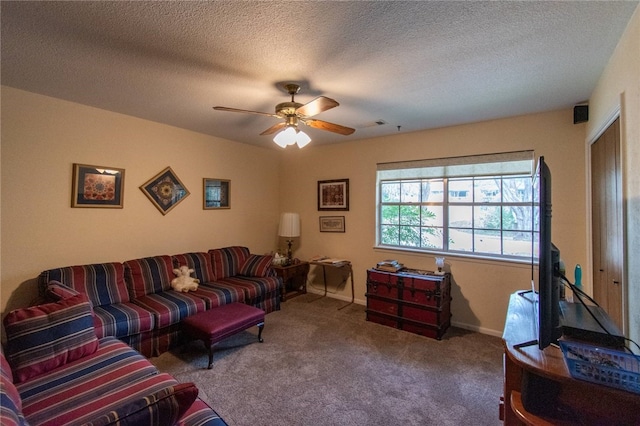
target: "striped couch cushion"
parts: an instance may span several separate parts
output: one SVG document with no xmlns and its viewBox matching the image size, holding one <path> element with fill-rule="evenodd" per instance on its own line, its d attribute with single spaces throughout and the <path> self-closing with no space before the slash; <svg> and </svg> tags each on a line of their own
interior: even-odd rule
<svg viewBox="0 0 640 426">
<path fill-rule="evenodd" d="M 171 281 L 174 277 L 173 270 L 173 263 L 171 257 L 166 255 L 150 257 L 125 261 L 125 276 L 127 284 L 134 299 L 146 295 L 162 292 L 171 289 Z"/>
<path fill-rule="evenodd" d="M 245 301 L 245 293 L 242 288 L 224 283 L 215 282 L 213 283 L 205 283 L 204 285 L 200 285 L 197 290 L 189 293 L 204 299 L 207 305 L 207 310 L 212 308 L 231 303 L 237 302 L 244 303 Z"/>
<path fill-rule="evenodd" d="M 209 250 L 213 263 L 214 274 L 217 280 L 219 280 L 237 275 L 238 272 L 250 254 L 248 247 L 234 246 L 229 247 Z"/>
<path fill-rule="evenodd" d="M 5 318 L 4 322 L 7 338 L 7 359 L 11 365 L 16 382 L 21 382 L 49 371 L 70 362 L 95 352 L 98 346 L 98 340 L 95 335 L 91 305 L 83 293 L 60 301 L 11 311 Z"/>
<path fill-rule="evenodd" d="M 203 401 L 200 399 L 196 399 L 195 401 L 184 415 L 180 419 L 177 425 L 180 426 L 226 426 L 227 424 L 220 416 Z"/>
<path fill-rule="evenodd" d="M 238 271 L 238 275 L 252 277 L 264 277 L 269 276 L 272 269 L 271 267 L 273 256 L 269 255 L 258 255 L 252 254 L 246 259 L 244 263 Z"/>
<path fill-rule="evenodd" d="M 121 303 L 94 308 L 94 324 L 96 336 L 100 338 L 108 336 L 113 336 L 119 338 L 135 335 L 153 330 L 155 322 L 153 313 L 131 302 Z"/>
<path fill-rule="evenodd" d="M 66 285 L 81 293 L 85 293 L 94 306 L 98 306 L 107 305 L 129 301 L 129 295 L 125 281 L 124 272 L 124 265 L 121 263 L 113 262 L 107 263 L 72 266 L 53 269 L 42 272 L 39 278 L 40 286 L 42 290 L 46 290 L 47 284 L 51 281 L 57 281 Z"/>
<path fill-rule="evenodd" d="M 168 290 L 160 293 L 145 295 L 134 299 L 134 303 L 151 312 L 154 316 L 154 320 L 156 328 L 161 328 L 176 324 L 186 317 L 207 310 L 207 304 L 203 298 L 199 297 L 192 292 L 185 293 L 172 290 Z"/>
<path fill-rule="evenodd" d="M 144 357 L 114 337 L 108 337 L 99 340 L 99 347 L 96 352 L 16 386 L 22 397 L 23 412 L 30 423 L 41 425 L 82 424 L 112 410 L 126 401 L 152 393 L 167 386 L 172 386 L 177 383 L 170 376 L 158 378 L 157 369 Z M 155 378 L 149 382 L 145 381 L 151 377 Z"/>
<path fill-rule="evenodd" d="M 194 270 L 194 275 L 200 282 L 202 284 L 215 281 L 216 277 L 214 272 L 210 254 L 203 252 L 196 252 L 192 253 L 187 253 L 175 255 L 173 257 L 173 264 L 174 268 L 178 268 L 181 266 L 185 265 Z"/>
<path fill-rule="evenodd" d="M 279 293 L 282 285 L 279 277 L 252 277 L 234 276 L 219 281 L 215 284 L 224 284 L 242 288 L 245 293 L 246 299 L 248 302 L 256 300 L 270 295 L 274 293 Z"/>
<path fill-rule="evenodd" d="M 130 302 L 99 306 L 94 308 L 94 326 L 96 335 L 98 339 L 108 336 L 113 336 L 121 338 L 152 330 L 154 325 L 154 317 L 152 313 Z M 57 301 L 71 297 L 80 293 L 56 281 L 50 281 L 47 287 L 46 295 L 49 300 Z"/>
<path fill-rule="evenodd" d="M 22 413 L 22 405 L 20 396 L 13 382 L 12 373 L 11 369 L 4 355 L 0 351 L 0 424 L 3 426 L 9 426 L 28 425 Z"/>
</svg>

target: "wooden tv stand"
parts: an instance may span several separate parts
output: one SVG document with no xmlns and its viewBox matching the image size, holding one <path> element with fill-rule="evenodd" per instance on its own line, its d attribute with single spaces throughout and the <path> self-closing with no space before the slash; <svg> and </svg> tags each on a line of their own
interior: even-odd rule
<svg viewBox="0 0 640 426">
<path fill-rule="evenodd" d="M 500 402 L 500 419 L 507 425 L 551 425 L 596 424 L 601 425 L 640 424 L 640 395 L 571 378 L 561 351 L 557 346 L 550 346 L 541 351 L 537 345 L 519 348 L 513 346 L 536 339 L 536 318 L 531 300 L 532 295 L 511 294 L 503 335 L 504 393 Z M 522 402 L 528 391 L 525 382 L 542 380 L 550 385 L 537 390 L 531 399 L 539 399 L 555 390 L 555 395 L 551 404 L 546 404 L 547 409 L 532 413 L 525 408 Z"/>
</svg>

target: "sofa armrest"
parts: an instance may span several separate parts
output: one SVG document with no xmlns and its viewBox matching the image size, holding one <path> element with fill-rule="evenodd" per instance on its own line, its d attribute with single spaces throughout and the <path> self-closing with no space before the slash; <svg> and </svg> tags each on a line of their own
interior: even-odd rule
<svg viewBox="0 0 640 426">
<path fill-rule="evenodd" d="M 182 383 L 164 388 L 152 394 L 133 401 L 127 401 L 105 414 L 87 423 L 87 425 L 98 426 L 116 424 L 123 426 L 128 425 L 132 426 L 161 424 L 174 425 L 187 411 L 198 397 L 198 388 L 192 383 Z"/>
</svg>

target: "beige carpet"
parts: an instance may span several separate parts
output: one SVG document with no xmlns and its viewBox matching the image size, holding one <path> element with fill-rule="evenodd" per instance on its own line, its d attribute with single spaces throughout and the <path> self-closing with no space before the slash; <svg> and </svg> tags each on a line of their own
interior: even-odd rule
<svg viewBox="0 0 640 426">
<path fill-rule="evenodd" d="M 184 353 L 181 348 L 151 360 L 160 370 L 172 374 L 181 382 L 193 381 L 200 390 L 200 394 L 231 426 L 297 425 L 499 425 L 498 404 L 502 389 L 502 346 L 499 338 L 452 328 L 438 341 L 365 321 L 364 306 L 351 305 L 342 310 L 338 310 L 345 302 L 308 294 L 283 302 L 281 310 L 267 315 L 263 335 L 264 343 L 257 343 L 257 327 L 223 341 L 216 347 L 213 370 L 206 370 L 208 358 L 204 345 L 198 341 L 188 344 Z"/>
</svg>

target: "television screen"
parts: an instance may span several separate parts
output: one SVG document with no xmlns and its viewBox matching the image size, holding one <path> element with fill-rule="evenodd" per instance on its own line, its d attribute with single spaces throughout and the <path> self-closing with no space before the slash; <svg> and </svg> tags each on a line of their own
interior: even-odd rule
<svg viewBox="0 0 640 426">
<path fill-rule="evenodd" d="M 538 288 L 538 345 L 541 350 L 552 344 L 556 343 L 562 334 L 559 315 L 560 288 L 561 282 L 559 276 L 560 251 L 552 244 L 552 207 L 551 172 L 541 155 L 534 177 L 533 184 L 534 204 L 538 205 L 538 214 L 534 216 L 538 219 L 539 233 L 538 255 L 539 265 Z"/>
</svg>

